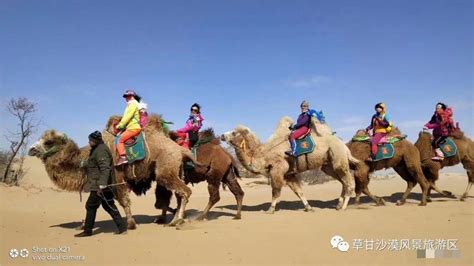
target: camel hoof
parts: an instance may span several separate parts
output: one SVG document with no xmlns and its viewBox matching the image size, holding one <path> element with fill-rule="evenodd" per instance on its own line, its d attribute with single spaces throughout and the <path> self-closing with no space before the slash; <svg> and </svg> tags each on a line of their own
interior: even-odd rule
<svg viewBox="0 0 474 266">
<path fill-rule="evenodd" d="M 460 199 L 460 201 L 465 201 L 467 197 L 468 196 L 464 196 L 464 194 Z"/>
<path fill-rule="evenodd" d="M 172 227 L 180 225 L 184 223 L 185 222 L 184 219 L 177 219 L 172 221 L 168 224 L 164 226 L 167 226 Z"/>
<path fill-rule="evenodd" d="M 137 228 L 135 220 L 132 219 L 132 220 L 127 221 L 127 229 L 130 230 L 135 230 Z"/>
<path fill-rule="evenodd" d="M 431 197 L 428 197 L 427 200 L 427 202 L 432 202 L 432 201 Z"/>
<path fill-rule="evenodd" d="M 385 206 L 386 204 L 385 200 L 382 198 L 377 198 L 376 205 L 377 206 Z"/>
<path fill-rule="evenodd" d="M 396 203 L 397 206 L 401 206 L 405 204 L 405 201 L 398 200 Z"/>
<path fill-rule="evenodd" d="M 336 210 L 341 210 L 342 209 L 342 205 L 337 205 L 336 208 Z"/>
<path fill-rule="evenodd" d="M 453 196 L 453 193 L 449 191 L 444 190 L 442 191 L 444 196 L 449 197 L 449 196 Z"/>
<path fill-rule="evenodd" d="M 196 221 L 202 221 L 207 220 L 207 215 L 203 214 L 199 215 L 196 219 Z"/>
<path fill-rule="evenodd" d="M 241 214 L 237 215 L 232 219 L 235 220 L 241 220 L 241 215 L 239 215 Z"/>
<path fill-rule="evenodd" d="M 315 212 L 313 208 L 310 206 L 306 206 L 304 210 L 306 212 Z"/>
<path fill-rule="evenodd" d="M 266 214 L 274 214 L 275 212 L 275 208 L 271 207 L 266 211 Z"/>
<path fill-rule="evenodd" d="M 427 206 L 427 202 L 422 202 L 417 205 L 419 206 Z"/>
</svg>

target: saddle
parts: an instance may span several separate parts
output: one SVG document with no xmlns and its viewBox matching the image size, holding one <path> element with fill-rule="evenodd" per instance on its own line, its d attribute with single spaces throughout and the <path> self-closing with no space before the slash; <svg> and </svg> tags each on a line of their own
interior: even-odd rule
<svg viewBox="0 0 474 266">
<path fill-rule="evenodd" d="M 147 152 L 146 149 L 145 138 L 145 134 L 142 130 L 139 135 L 130 139 L 125 142 L 125 147 L 128 164 L 131 164 L 137 161 L 143 160 L 146 156 Z M 117 145 L 120 138 L 120 134 L 119 136 L 118 134 L 115 140 L 115 145 Z"/>
<path fill-rule="evenodd" d="M 455 143 L 452 139 L 452 138 L 449 137 L 439 144 L 439 147 L 443 153 L 445 158 L 451 157 L 457 154 L 457 147 Z"/>
<path fill-rule="evenodd" d="M 394 136 L 387 136 L 382 139 L 378 144 L 378 148 L 377 153 L 374 158 L 373 161 L 379 161 L 381 160 L 393 158 L 395 151 L 393 144 L 405 139 L 408 135 L 396 135 Z M 353 137 L 352 140 L 354 142 L 361 142 L 370 143 L 371 139 L 369 136 L 361 136 L 357 137 Z"/>
<path fill-rule="evenodd" d="M 308 129 L 308 130 L 304 135 L 297 139 L 296 140 L 296 153 L 298 157 L 305 154 L 311 153 L 314 151 L 315 147 L 316 146 L 312 137 L 310 133 L 311 133 L 311 129 Z"/>
</svg>

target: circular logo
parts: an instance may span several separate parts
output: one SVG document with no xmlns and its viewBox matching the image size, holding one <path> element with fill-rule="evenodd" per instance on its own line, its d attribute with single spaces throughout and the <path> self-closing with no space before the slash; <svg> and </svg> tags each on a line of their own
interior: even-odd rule
<svg viewBox="0 0 474 266">
<path fill-rule="evenodd" d="M 29 251 L 27 249 L 24 249 L 20 250 L 20 256 L 23 258 L 27 258 L 29 255 Z"/>
<path fill-rule="evenodd" d="M 16 249 L 11 249 L 9 253 L 10 257 L 13 258 L 17 258 L 19 254 L 19 251 Z"/>
</svg>

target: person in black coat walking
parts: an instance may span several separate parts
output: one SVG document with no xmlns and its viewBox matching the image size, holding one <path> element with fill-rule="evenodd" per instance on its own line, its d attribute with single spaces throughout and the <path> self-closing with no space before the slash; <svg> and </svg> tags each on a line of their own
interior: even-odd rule
<svg viewBox="0 0 474 266">
<path fill-rule="evenodd" d="M 111 153 L 108 147 L 103 142 L 101 133 L 98 130 L 89 135 L 89 145 L 92 147 L 88 159 L 83 167 L 86 167 L 87 180 L 84 186 L 84 192 L 91 192 L 85 206 L 87 211 L 84 228 L 84 231 L 74 236 L 77 237 L 84 237 L 91 236 L 95 221 L 97 210 L 101 206 L 110 214 L 118 229 L 118 234 L 126 234 L 127 230 L 127 226 L 123 219 L 114 202 L 114 192 L 110 185 L 115 183 L 115 177 L 113 167 L 113 162 Z"/>
</svg>

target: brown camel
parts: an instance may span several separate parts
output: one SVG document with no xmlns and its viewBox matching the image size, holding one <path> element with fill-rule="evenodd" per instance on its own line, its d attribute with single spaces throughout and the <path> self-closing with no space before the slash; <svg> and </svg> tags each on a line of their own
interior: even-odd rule
<svg viewBox="0 0 474 266">
<path fill-rule="evenodd" d="M 420 184 L 422 191 L 422 197 L 420 206 L 425 206 L 427 203 L 427 195 L 430 185 L 423 174 L 420 162 L 420 156 L 415 146 L 405 139 L 393 144 L 395 151 L 393 158 L 372 162 L 365 161 L 370 155 L 370 144 L 366 142 L 350 141 L 347 145 L 353 155 L 364 163 L 354 170 L 356 199 L 356 204 L 360 204 L 360 196 L 362 192 L 375 201 L 377 205 L 386 205 L 383 199 L 372 194 L 368 189 L 369 179 L 369 173 L 382 169 L 393 168 L 407 183 L 407 188 L 401 199 L 397 201 L 397 205 L 403 205 L 406 201 L 406 199 L 413 188 L 417 183 Z M 387 136 L 398 136 L 402 134 L 399 129 L 395 127 Z M 364 130 L 358 130 L 355 137 L 363 137 L 368 135 Z"/>
<path fill-rule="evenodd" d="M 30 147 L 29 152 L 29 156 L 35 156 L 41 159 L 52 182 L 61 189 L 72 192 L 81 192 L 86 181 L 86 174 L 80 166 L 82 161 L 87 159 L 90 150 L 89 146 L 79 148 L 76 143 L 65 135 L 54 130 L 47 130 L 37 142 Z M 123 186 L 116 186 L 116 198 L 124 210 L 127 217 L 128 229 L 136 229 L 136 224 L 131 212 L 131 204 L 127 188 Z M 123 180 L 117 179 L 117 182 L 122 182 Z"/>
<path fill-rule="evenodd" d="M 453 166 L 462 163 L 467 172 L 468 178 L 468 184 L 466 189 L 460 200 L 464 201 L 468 196 L 468 194 L 474 182 L 474 143 L 472 140 L 465 136 L 463 132 L 459 130 L 456 130 L 450 135 L 458 148 L 457 154 L 452 157 L 446 158 L 442 161 L 435 161 L 431 159 L 434 155 L 434 152 L 431 145 L 431 141 L 432 137 L 430 133 L 426 132 L 420 132 L 419 137 L 415 144 L 420 153 L 421 159 L 421 165 L 426 178 L 433 184 L 439 179 L 439 170 L 447 166 Z M 427 195 L 430 196 L 430 190 Z"/>
<path fill-rule="evenodd" d="M 131 186 L 133 191 L 138 194 L 146 192 L 151 186 L 151 182 L 157 180 L 157 191 L 162 187 L 167 190 L 174 192 L 178 200 L 178 208 L 174 217 L 169 225 L 173 226 L 184 222 L 184 211 L 192 192 L 181 179 L 183 166 L 184 162 L 192 161 L 198 171 L 206 172 L 202 164 L 197 161 L 190 151 L 180 146 L 170 139 L 168 134 L 163 130 L 161 117 L 153 116 L 149 119 L 148 125 L 144 130 L 146 134 L 145 140 L 148 151 L 147 156 L 144 160 L 135 163 L 131 165 L 125 165 L 116 168 L 116 173 L 117 179 L 125 180 Z M 112 151 L 115 151 L 115 136 L 111 133 L 120 120 L 121 116 L 112 116 L 107 123 L 105 131 L 103 135 L 104 142 L 109 146 Z M 169 208 L 163 208 L 164 215 Z"/>
<path fill-rule="evenodd" d="M 196 171 L 194 167 L 185 167 L 184 174 L 184 180 L 186 184 L 193 183 L 191 184 L 207 181 L 208 185 L 208 190 L 210 195 L 208 204 L 202 213 L 197 219 L 200 220 L 207 218 L 208 212 L 220 199 L 219 189 L 221 182 L 224 188 L 226 185 L 234 195 L 237 202 L 237 212 L 234 219 L 241 219 L 241 210 L 244 193 L 236 179 L 239 175 L 236 165 L 233 158 L 225 149 L 220 146 L 220 140 L 215 137 L 214 132 L 212 128 L 209 128 L 199 133 L 199 139 L 195 146 L 196 148 L 196 156 L 201 164 L 206 165 L 208 170 L 205 173 Z M 170 132 L 170 138 L 176 141 L 177 137 L 174 132 Z"/>
<path fill-rule="evenodd" d="M 246 169 L 255 174 L 261 174 L 266 176 L 270 179 L 272 188 L 272 203 L 267 213 L 274 213 L 280 196 L 282 187 L 287 184 L 300 199 L 303 203 L 306 211 L 314 211 L 303 194 L 300 181 L 295 174 L 290 171 L 291 165 L 295 163 L 295 159 L 285 155 L 285 151 L 290 149 L 288 138 L 291 133 L 289 127 L 293 124 L 293 120 L 288 117 L 283 117 L 279 122 L 275 131 L 267 143 L 262 144 L 255 134 L 248 128 L 243 126 L 238 126 L 233 130 L 222 135 L 220 138 L 230 144 L 235 150 L 237 157 Z M 352 157 L 348 149 L 340 139 L 332 134 L 332 130 L 326 125 L 321 123 L 313 118 L 311 125 L 311 134 L 316 144 L 315 150 L 307 156 L 301 156 L 296 159 L 297 163 L 296 170 L 299 173 L 309 170 L 316 169 L 320 169 L 337 180 L 342 184 L 342 190 L 336 210 L 345 210 L 353 190 L 353 178 L 350 172 L 349 164 L 359 165 L 359 161 Z"/>
</svg>

